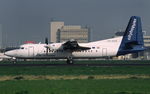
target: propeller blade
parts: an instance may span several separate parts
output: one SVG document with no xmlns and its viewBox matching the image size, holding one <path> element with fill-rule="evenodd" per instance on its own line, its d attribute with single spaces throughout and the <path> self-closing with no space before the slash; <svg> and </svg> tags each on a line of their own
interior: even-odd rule
<svg viewBox="0 0 150 94">
<path fill-rule="evenodd" d="M 45 44 L 48 45 L 48 38 L 46 36 L 45 40 Z M 46 48 L 46 55 L 48 55 L 48 52 L 49 48 L 47 46 Z"/>
<path fill-rule="evenodd" d="M 45 44 L 49 45 L 48 44 L 48 38 L 45 38 Z"/>
</svg>

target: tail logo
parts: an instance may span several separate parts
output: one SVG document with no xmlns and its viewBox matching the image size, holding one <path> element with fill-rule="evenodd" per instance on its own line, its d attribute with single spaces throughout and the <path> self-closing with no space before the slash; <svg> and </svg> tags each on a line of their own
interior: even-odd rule
<svg viewBox="0 0 150 94">
<path fill-rule="evenodd" d="M 129 32 L 128 39 L 129 40 L 131 40 L 131 38 L 133 34 L 133 32 L 136 26 L 137 19 L 134 19 L 133 23 Z"/>
</svg>

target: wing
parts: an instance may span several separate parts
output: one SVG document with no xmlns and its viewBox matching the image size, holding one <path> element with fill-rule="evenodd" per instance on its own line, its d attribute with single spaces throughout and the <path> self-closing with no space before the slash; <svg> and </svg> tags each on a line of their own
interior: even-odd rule
<svg viewBox="0 0 150 94">
<path fill-rule="evenodd" d="M 92 49 L 89 47 L 84 47 L 79 45 L 77 41 L 73 40 L 70 40 L 66 42 L 62 45 L 64 50 L 74 51 L 78 51 Z"/>
</svg>

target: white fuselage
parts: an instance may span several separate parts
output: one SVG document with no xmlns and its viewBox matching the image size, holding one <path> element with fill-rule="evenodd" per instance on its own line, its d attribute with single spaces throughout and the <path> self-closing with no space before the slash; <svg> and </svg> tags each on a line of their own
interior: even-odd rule
<svg viewBox="0 0 150 94">
<path fill-rule="evenodd" d="M 19 58 L 29 58 L 46 59 L 46 58 L 53 59 L 61 59 L 66 58 L 71 55 L 74 58 L 96 58 L 110 56 L 116 56 L 120 45 L 121 43 L 122 37 L 115 37 L 117 38 L 113 38 L 99 41 L 86 43 L 79 43 L 80 47 L 81 46 L 92 48 L 88 50 L 76 51 L 72 51 L 74 52 L 67 51 L 62 49 L 62 44 L 64 43 L 56 43 L 48 44 L 50 50 L 46 51 L 46 44 L 25 44 L 20 46 L 20 49 L 18 49 L 6 52 L 5 54 L 12 57 Z"/>
</svg>

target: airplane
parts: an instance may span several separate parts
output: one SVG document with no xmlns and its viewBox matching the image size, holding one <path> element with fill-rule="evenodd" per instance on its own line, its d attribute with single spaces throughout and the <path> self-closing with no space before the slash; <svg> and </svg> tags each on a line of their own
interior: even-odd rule
<svg viewBox="0 0 150 94">
<path fill-rule="evenodd" d="M 112 56 L 118 56 L 127 54 L 131 53 L 135 53 L 146 50 L 145 49 L 143 39 L 142 29 L 141 22 L 141 18 L 137 16 L 132 16 L 129 21 L 126 29 L 123 36 L 113 38 L 102 40 L 86 43 L 79 43 L 75 40 L 69 40 L 65 42 L 61 43 L 53 43 L 49 44 L 47 38 L 44 44 L 38 43 L 40 44 L 27 44 L 21 45 L 19 49 L 17 49 L 5 52 L 5 55 L 15 58 L 28 59 L 67 59 L 67 64 L 73 64 L 73 60 L 76 59 L 85 59 L 105 57 Z"/>
</svg>

